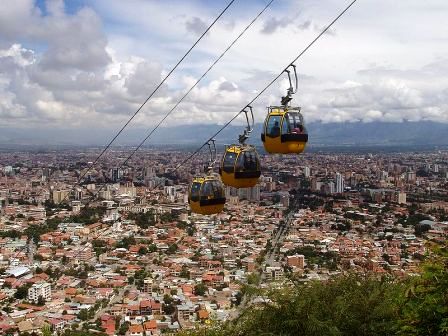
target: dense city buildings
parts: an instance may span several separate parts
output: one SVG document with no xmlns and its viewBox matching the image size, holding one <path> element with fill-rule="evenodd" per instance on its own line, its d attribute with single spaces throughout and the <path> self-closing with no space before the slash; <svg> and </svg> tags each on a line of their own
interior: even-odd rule
<svg viewBox="0 0 448 336">
<path fill-rule="evenodd" d="M 223 321 L 235 318 L 242 306 L 254 303 L 244 297 L 244 286 L 290 286 L 295 281 L 326 281 L 335 275 L 351 272 L 381 276 L 385 274 L 401 277 L 414 274 L 427 252 L 427 241 L 445 241 L 448 231 L 448 152 L 367 154 L 313 153 L 296 156 L 262 156 L 262 175 L 256 187 L 244 189 L 226 188 L 227 202 L 223 212 L 214 216 L 195 215 L 189 210 L 187 192 L 191 179 L 200 172 L 206 157 L 197 156 L 177 170 L 173 171 L 190 153 L 167 148 L 144 150 L 125 166 L 120 166 L 128 151 L 114 149 L 96 166 L 91 166 L 100 149 L 0 153 L 0 275 L 1 332 L 39 332 L 45 323 L 54 331 L 85 328 L 103 331 L 109 335 L 156 335 L 194 327 L 212 320 Z"/>
</svg>

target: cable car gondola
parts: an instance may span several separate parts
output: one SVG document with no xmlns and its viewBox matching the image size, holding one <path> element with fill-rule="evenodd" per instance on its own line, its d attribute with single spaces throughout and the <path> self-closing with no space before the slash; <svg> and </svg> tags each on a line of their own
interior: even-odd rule
<svg viewBox="0 0 448 336">
<path fill-rule="evenodd" d="M 211 156 L 209 164 L 205 174 L 194 178 L 190 187 L 188 199 L 192 212 L 204 215 L 208 215 L 220 213 L 223 209 L 226 201 L 224 190 L 224 187 L 218 174 L 212 172 L 216 158 L 216 148 L 213 140 L 213 153 L 209 142 L 209 145 L 208 143 Z"/>
<path fill-rule="evenodd" d="M 247 127 L 243 134 L 239 135 L 239 144 L 233 144 L 227 147 L 221 161 L 219 172 L 223 183 L 227 186 L 231 186 L 237 188 L 255 187 L 261 174 L 260 161 L 256 150 L 254 146 L 245 143 L 253 129 L 254 118 L 252 108 L 250 105 L 242 111 L 245 113 L 247 122 Z M 249 121 L 248 112 L 250 112 L 252 117 L 252 126 Z"/>
<path fill-rule="evenodd" d="M 308 140 L 308 134 L 304 124 L 304 119 L 300 107 L 290 107 L 291 96 L 297 92 L 298 79 L 295 65 L 291 65 L 294 70 L 296 91 L 294 90 L 291 79 L 290 71 L 286 69 L 285 71 L 288 75 L 290 86 L 287 91 L 287 95 L 281 99 L 281 106 L 268 106 L 268 114 L 265 120 L 263 130 L 261 137 L 265 150 L 269 153 L 274 153 L 285 154 L 294 153 L 298 154 L 304 151 Z"/>
</svg>

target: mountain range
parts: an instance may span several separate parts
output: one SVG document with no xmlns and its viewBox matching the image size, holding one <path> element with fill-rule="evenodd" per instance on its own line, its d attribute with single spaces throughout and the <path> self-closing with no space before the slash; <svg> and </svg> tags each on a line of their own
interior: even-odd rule
<svg viewBox="0 0 448 336">
<path fill-rule="evenodd" d="M 419 122 L 405 122 L 397 123 L 375 122 L 327 123 L 317 122 L 308 124 L 309 140 L 310 147 L 321 147 L 398 146 L 448 146 L 448 124 L 426 121 Z M 37 147 L 93 146 L 106 144 L 117 130 L 113 129 L 40 129 L 18 128 L 0 128 L 0 148 L 27 147 Z M 184 125 L 180 126 L 161 128 L 155 132 L 153 137 L 149 140 L 147 144 L 162 145 L 160 144 L 192 146 L 202 143 L 219 129 L 221 125 Z M 138 144 L 148 131 L 144 129 L 131 129 L 124 132 L 122 136 L 117 140 L 116 145 L 132 146 Z M 235 142 L 239 133 L 243 130 L 243 126 L 236 126 L 230 125 L 217 138 L 217 143 L 231 143 Z M 260 136 L 262 124 L 255 124 L 251 143 L 261 145 Z"/>
</svg>

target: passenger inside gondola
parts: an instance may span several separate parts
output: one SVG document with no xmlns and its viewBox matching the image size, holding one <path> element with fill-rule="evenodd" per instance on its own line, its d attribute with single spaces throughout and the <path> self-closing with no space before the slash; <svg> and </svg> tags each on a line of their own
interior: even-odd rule
<svg viewBox="0 0 448 336">
<path fill-rule="evenodd" d="M 237 154 L 232 152 L 227 152 L 225 155 L 223 163 L 223 168 L 224 172 L 231 173 L 235 172 L 234 171 L 234 167 L 235 161 Z"/>
<path fill-rule="evenodd" d="M 279 116 L 272 116 L 269 120 L 267 127 L 267 135 L 271 137 L 276 137 L 280 136 L 280 126 L 281 117 Z"/>
<path fill-rule="evenodd" d="M 301 124 L 297 123 L 293 126 L 293 127 L 291 131 L 291 133 L 300 134 L 304 133 L 303 132 L 303 126 Z"/>
<path fill-rule="evenodd" d="M 203 183 L 201 193 L 201 199 L 205 200 L 213 197 L 214 193 L 213 191 L 212 182 L 211 181 L 207 181 Z"/>
<path fill-rule="evenodd" d="M 257 166 L 256 158 L 255 155 L 257 155 L 253 152 L 245 152 L 244 155 L 244 169 L 248 171 L 256 171 L 258 167 Z"/>
<path fill-rule="evenodd" d="M 192 187 L 191 188 L 191 200 L 196 202 L 199 201 L 201 185 L 200 183 L 193 183 Z"/>
<path fill-rule="evenodd" d="M 212 185 L 213 195 L 214 198 L 220 198 L 224 197 L 224 193 L 223 189 L 220 184 L 216 181 L 212 181 Z"/>
<path fill-rule="evenodd" d="M 296 134 L 303 134 L 304 132 L 304 127 L 301 120 L 300 116 L 295 113 L 286 113 L 285 116 L 285 120 L 287 123 L 289 127 L 289 133 Z M 286 134 L 288 133 L 284 133 L 282 134 Z"/>
</svg>

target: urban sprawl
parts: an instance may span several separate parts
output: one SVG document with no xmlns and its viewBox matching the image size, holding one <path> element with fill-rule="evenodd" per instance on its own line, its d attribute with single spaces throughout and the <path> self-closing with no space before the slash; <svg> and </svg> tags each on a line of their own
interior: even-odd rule
<svg viewBox="0 0 448 336">
<path fill-rule="evenodd" d="M 129 153 L 124 149 L 110 151 L 96 166 L 91 165 L 100 151 L 93 149 L 29 152 L 0 152 L 0 333 L 14 335 L 40 334 L 46 328 L 54 333 L 65 329 L 99 331 L 112 335 L 143 336 L 175 333 L 179 330 L 236 318 L 242 306 L 257 304 L 257 296 L 246 300 L 245 289 L 250 284 L 264 289 L 273 286 L 289 286 L 296 281 L 328 281 L 331 277 L 345 272 L 366 273 L 401 277 L 414 274 L 427 253 L 427 241 L 445 241 L 448 231 L 448 152 L 368 154 L 304 154 L 299 156 L 261 155 L 262 175 L 257 187 L 245 189 L 226 188 L 227 203 L 223 212 L 215 216 L 191 215 L 188 204 L 188 186 L 193 177 L 201 173 L 208 158 L 197 156 L 173 173 L 173 169 L 191 153 L 170 149 L 145 149 L 124 167 L 118 168 Z"/>
</svg>

